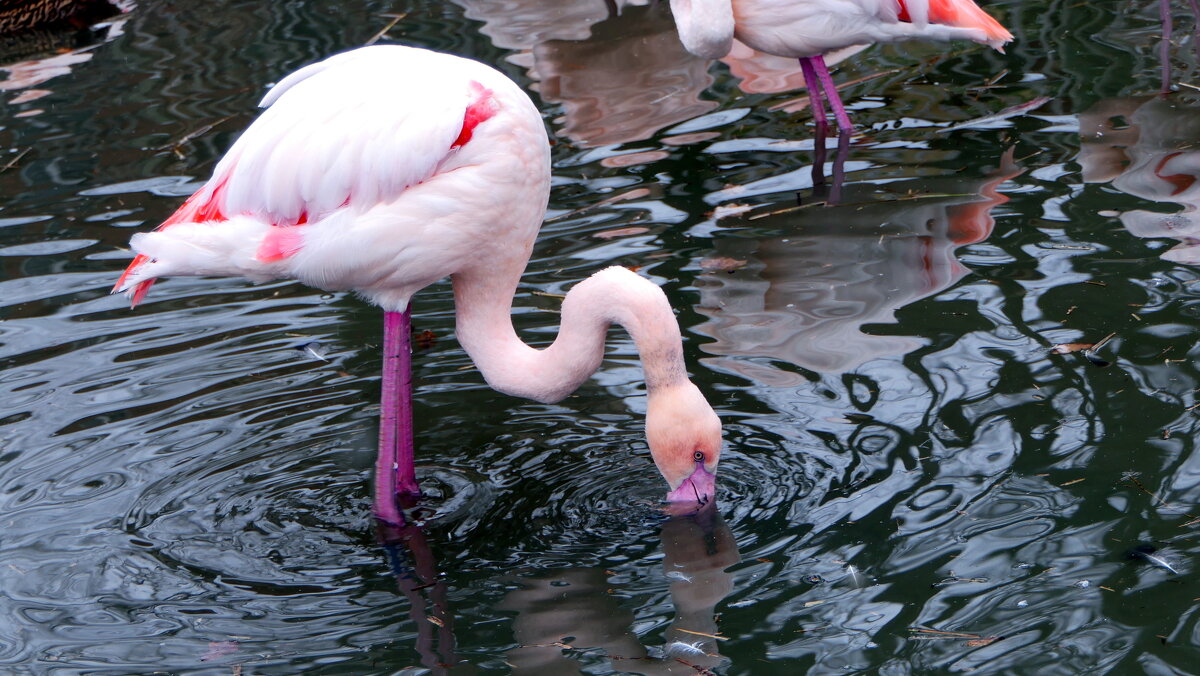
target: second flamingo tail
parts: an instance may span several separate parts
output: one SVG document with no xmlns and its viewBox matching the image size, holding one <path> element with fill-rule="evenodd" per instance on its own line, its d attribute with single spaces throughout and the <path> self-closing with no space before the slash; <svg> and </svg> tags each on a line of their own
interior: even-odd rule
<svg viewBox="0 0 1200 676">
<path fill-rule="evenodd" d="M 974 29 L 982 32 L 984 37 L 982 41 L 999 51 L 1003 51 L 1003 45 L 1013 40 L 1013 35 L 1000 23 L 971 0 L 908 0 L 901 4 L 910 8 L 927 3 L 929 22 L 954 27 Z"/>
</svg>

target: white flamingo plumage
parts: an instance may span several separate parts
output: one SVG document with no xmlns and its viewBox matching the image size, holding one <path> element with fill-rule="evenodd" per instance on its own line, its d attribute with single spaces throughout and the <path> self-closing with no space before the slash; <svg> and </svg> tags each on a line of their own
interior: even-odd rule
<svg viewBox="0 0 1200 676">
<path fill-rule="evenodd" d="M 829 100 L 840 130 L 848 136 L 852 131 L 852 126 L 833 84 L 824 59 L 826 53 L 856 45 L 916 39 L 948 40 L 965 39 L 987 44 L 999 50 L 1012 39 L 1011 33 L 970 0 L 670 0 L 682 42 L 689 51 L 707 58 L 721 58 L 729 53 L 734 38 L 761 52 L 800 59 L 818 124 L 825 125 L 821 91 Z"/>
<path fill-rule="evenodd" d="M 658 287 L 625 268 L 609 267 L 575 286 L 563 301 L 561 331 L 552 345 L 540 351 L 519 340 L 510 322 L 511 301 L 545 213 L 550 183 L 549 147 L 542 119 L 527 95 L 504 75 L 482 63 L 425 50 L 398 46 L 374 46 L 340 54 L 296 71 L 275 85 L 260 103 L 268 108 L 242 135 L 215 168 L 213 177 L 155 232 L 135 234 L 130 243 L 138 254 L 113 289 L 139 302 L 156 278 L 170 275 L 239 276 L 255 280 L 291 278 L 325 290 L 353 290 L 385 310 L 385 352 L 380 454 L 376 469 L 375 514 L 386 522 L 403 523 L 395 493 L 418 491 L 413 467 L 408 365 L 408 304 L 413 293 L 449 275 L 454 283 L 458 339 L 493 388 L 543 402 L 560 401 L 601 365 L 606 327 L 616 322 L 629 330 L 642 356 L 649 399 L 645 432 L 654 460 L 672 490 L 667 499 L 705 501 L 713 495 L 721 442 L 719 419 L 685 372 L 680 331 L 666 297 Z"/>
</svg>

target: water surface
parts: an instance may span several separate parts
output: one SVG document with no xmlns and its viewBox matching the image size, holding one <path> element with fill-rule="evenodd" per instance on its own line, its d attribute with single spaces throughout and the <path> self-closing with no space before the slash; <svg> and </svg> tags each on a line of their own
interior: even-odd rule
<svg viewBox="0 0 1200 676">
<path fill-rule="evenodd" d="M 840 193 L 814 181 L 812 117 L 792 64 L 739 50 L 722 64 L 695 60 L 676 43 L 665 3 L 642 3 L 611 17 L 602 0 L 520 1 L 175 4 L 145 0 L 86 49 L 7 66 L 0 126 L 0 671 L 19 673 L 724 673 L 1188 673 L 1200 662 L 1195 585 L 1200 456 L 1195 452 L 1200 318 L 1197 194 L 1200 96 L 1189 86 L 1160 99 L 1156 4 L 989 2 L 1018 38 L 1004 56 L 973 45 L 875 46 L 840 63 L 835 73 L 862 132 L 850 149 Z M 197 188 L 254 113 L 264 87 L 295 68 L 370 39 L 403 14 L 381 40 L 441 49 L 492 63 L 532 91 L 555 138 L 552 209 L 518 293 L 514 320 L 528 341 L 546 345 L 557 331 L 556 295 L 604 265 L 631 265 L 663 287 L 679 313 L 690 370 L 726 422 L 718 509 L 669 519 L 658 508 L 663 488 L 642 439 L 645 394 L 632 341 L 615 331 L 603 370 L 560 405 L 526 403 L 489 390 L 454 339 L 451 288 L 443 283 L 417 296 L 415 326 L 430 337 L 416 354 L 418 475 L 431 494 L 416 508 L 420 523 L 380 541 L 369 514 L 382 330 L 378 312 L 352 296 L 324 294 L 296 284 L 177 278 L 158 285 L 136 313 L 107 292 L 126 261 L 129 234 L 155 226 Z M 1174 82 L 1189 84 L 1197 71 L 1190 20 L 1180 14 L 1172 56 Z M 1026 115 L 947 129 L 1041 97 L 1051 100 Z M 1053 349 L 1112 337 L 1092 355 Z M 316 342 L 327 363 L 296 348 Z"/>
</svg>

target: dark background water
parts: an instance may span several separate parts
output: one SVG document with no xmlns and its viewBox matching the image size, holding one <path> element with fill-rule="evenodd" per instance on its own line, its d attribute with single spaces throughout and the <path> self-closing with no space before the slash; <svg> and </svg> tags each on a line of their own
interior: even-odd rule
<svg viewBox="0 0 1200 676">
<path fill-rule="evenodd" d="M 1196 452 L 1200 263 L 1200 103 L 1191 19 L 1180 10 L 1172 59 L 1177 92 L 1159 99 L 1157 3 L 988 2 L 1017 37 L 1004 56 L 969 44 L 875 46 L 835 68 L 859 129 L 836 207 L 812 181 L 812 125 L 791 64 L 758 59 L 709 64 L 681 53 L 663 2 L 609 17 L 603 1 L 170 3 L 144 0 L 89 49 L 6 68 L 0 125 L 0 672 L 11 673 L 492 673 L 931 673 L 1190 673 L 1200 664 L 1196 562 L 1200 457 Z M 266 86 L 294 68 L 371 39 L 393 19 L 384 39 L 481 58 L 530 88 L 555 136 L 552 210 L 516 300 L 515 321 L 527 340 L 545 345 L 556 333 L 556 295 L 607 264 L 635 266 L 665 289 L 679 313 L 690 369 L 726 423 L 719 513 L 667 520 L 657 509 L 663 488 L 642 440 L 643 387 L 632 342 L 614 331 L 605 367 L 572 398 L 548 407 L 488 390 L 453 338 L 452 294 L 445 283 L 418 295 L 415 325 L 436 339 L 414 356 L 423 525 L 389 549 L 378 544 L 369 513 L 381 335 L 379 312 L 350 296 L 324 294 L 293 284 L 178 278 L 159 285 L 136 313 L 107 292 L 126 261 L 129 234 L 156 225 L 196 188 L 249 120 Z M 1051 100 L 1024 116 L 949 129 L 1039 97 Z M 1051 353 L 1056 343 L 1095 343 L 1114 334 L 1093 356 Z M 316 342 L 328 364 L 295 349 Z M 1136 553 L 1152 546 L 1170 569 Z"/>
</svg>

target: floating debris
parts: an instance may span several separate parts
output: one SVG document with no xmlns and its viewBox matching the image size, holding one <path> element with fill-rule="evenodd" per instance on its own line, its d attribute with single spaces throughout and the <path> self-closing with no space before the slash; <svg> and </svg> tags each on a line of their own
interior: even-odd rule
<svg viewBox="0 0 1200 676">
<path fill-rule="evenodd" d="M 613 229 L 595 233 L 591 236 L 598 239 L 611 239 L 628 236 L 643 234 L 649 232 L 649 228 L 640 226 L 630 226 L 628 227 Z"/>
<path fill-rule="evenodd" d="M 297 350 L 315 359 L 328 364 L 330 360 L 325 356 L 328 352 L 328 348 L 314 341 L 296 347 Z"/>
<path fill-rule="evenodd" d="M 817 585 L 823 583 L 824 579 L 819 575 L 808 575 L 803 578 L 806 583 L 813 585 Z"/>
<path fill-rule="evenodd" d="M 1051 351 L 1056 354 L 1064 355 L 1078 352 L 1094 365 L 1098 367 L 1105 367 L 1110 365 L 1110 362 L 1099 358 L 1096 353 L 1101 348 L 1111 340 L 1116 334 L 1110 333 L 1097 343 L 1069 343 L 1059 344 L 1052 347 Z"/>
<path fill-rule="evenodd" d="M 1151 545 L 1140 545 L 1129 553 L 1130 558 L 1145 560 L 1151 564 L 1164 569 L 1178 576 L 1181 572 L 1174 567 L 1163 557 L 1157 553 L 1158 549 Z"/>
<path fill-rule="evenodd" d="M 692 577 L 685 574 L 685 573 L 678 571 L 670 571 L 665 574 L 665 577 L 669 579 L 676 580 L 684 582 L 692 582 Z"/>
<path fill-rule="evenodd" d="M 699 262 L 699 266 L 702 270 L 711 271 L 733 272 L 746 265 L 748 261 L 726 257 L 713 257 L 704 259 Z"/>
<path fill-rule="evenodd" d="M 23 158 L 30 152 L 31 148 L 26 148 L 18 154 L 15 157 L 0 168 L 0 174 L 14 167 Z"/>
<path fill-rule="evenodd" d="M 1090 581 L 1085 579 L 1079 580 L 1071 585 L 1076 588 L 1081 588 L 1081 589 L 1090 587 Z"/>
<path fill-rule="evenodd" d="M 962 578 L 952 575 L 930 585 L 932 588 L 937 589 L 959 583 L 983 583 L 988 582 L 988 578 L 984 577 L 970 578 Z"/>
<path fill-rule="evenodd" d="M 235 653 L 239 650 L 239 643 L 236 641 L 214 641 L 209 643 L 207 651 L 200 657 L 200 661 L 211 661 Z"/>
<path fill-rule="evenodd" d="M 414 335 L 413 339 L 415 347 L 418 349 L 428 349 L 434 346 L 437 342 L 435 333 L 431 330 L 426 329 Z"/>
<path fill-rule="evenodd" d="M 994 114 L 966 121 L 938 129 L 936 133 L 944 133 L 961 129 L 983 126 L 1022 115 L 1035 109 L 1050 101 L 1051 97 L 1038 97 L 1033 100 L 1010 107 Z"/>
<path fill-rule="evenodd" d="M 369 46 L 374 44 L 382 38 L 403 19 L 407 17 L 407 12 L 397 14 L 381 14 L 380 16 L 384 18 L 391 18 L 390 22 L 364 43 L 364 46 Z"/>
<path fill-rule="evenodd" d="M 1056 354 L 1068 354 L 1081 351 L 1090 350 L 1096 345 L 1093 343 L 1066 343 L 1053 346 L 1051 351 Z"/>
<path fill-rule="evenodd" d="M 845 568 L 847 572 L 846 578 L 850 581 L 851 585 L 857 588 L 867 587 L 869 583 L 867 579 L 854 564 L 846 564 Z"/>
<path fill-rule="evenodd" d="M 706 215 L 713 220 L 718 221 L 724 218 L 732 217 L 755 209 L 754 205 L 739 203 L 731 203 L 719 205 Z"/>
<path fill-rule="evenodd" d="M 154 151 L 159 151 L 170 150 L 180 159 L 186 158 L 183 148 L 186 144 L 207 133 L 216 127 L 231 119 L 234 116 L 225 116 L 214 122 L 202 126 L 169 143 L 153 148 Z"/>
<path fill-rule="evenodd" d="M 702 636 L 716 640 L 728 640 L 728 637 L 723 636 L 716 634 L 694 631 L 680 628 L 676 628 L 676 631 L 694 635 Z"/>
<path fill-rule="evenodd" d="M 546 223 L 574 216 L 582 213 L 614 204 L 620 202 L 643 198 L 651 195 L 653 193 L 647 188 L 635 188 L 635 189 L 614 195 L 599 201 L 577 209 L 555 216 L 546 219 Z"/>
<path fill-rule="evenodd" d="M 947 631 L 917 627 L 909 627 L 910 639 L 923 640 L 979 640 L 985 638 L 981 635 L 972 633 Z"/>
</svg>

